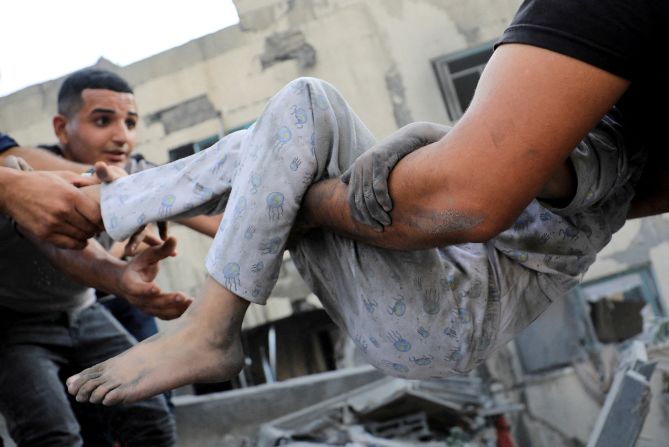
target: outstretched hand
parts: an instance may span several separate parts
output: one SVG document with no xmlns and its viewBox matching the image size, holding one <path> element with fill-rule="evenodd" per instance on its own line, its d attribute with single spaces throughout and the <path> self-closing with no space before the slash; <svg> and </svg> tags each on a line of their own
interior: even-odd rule
<svg viewBox="0 0 669 447">
<path fill-rule="evenodd" d="M 159 287 L 154 281 L 159 269 L 159 262 L 167 257 L 175 255 L 176 240 L 171 237 L 161 244 L 147 248 L 134 258 L 128 262 L 120 277 L 120 295 L 127 299 L 131 304 L 147 313 L 167 320 L 179 317 L 189 306 L 192 302 L 191 298 L 180 292 L 174 292 L 162 293 Z"/>
<path fill-rule="evenodd" d="M 358 157 L 350 168 L 342 175 L 341 180 L 348 185 L 348 201 L 352 216 L 356 221 L 369 226 L 378 231 L 382 231 L 383 227 L 391 224 L 390 212 L 393 206 L 388 189 L 388 178 L 395 165 L 406 155 L 424 146 L 438 141 L 448 133 L 450 127 L 438 124 L 426 122 L 417 122 L 404 126 Z"/>
</svg>

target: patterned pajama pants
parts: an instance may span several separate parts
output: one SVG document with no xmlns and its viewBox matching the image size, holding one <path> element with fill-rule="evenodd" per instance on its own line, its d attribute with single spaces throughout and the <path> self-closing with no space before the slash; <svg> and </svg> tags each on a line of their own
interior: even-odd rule
<svg viewBox="0 0 669 447">
<path fill-rule="evenodd" d="M 614 125 L 600 125 L 578 146 L 571 157 L 579 180 L 578 191 L 570 206 L 555 211 L 532 202 L 512 227 L 486 243 L 466 244 L 419 251 L 394 251 L 369 246 L 326 231 L 314 231 L 298 243 L 292 254 L 298 269 L 333 319 L 348 333 L 373 365 L 392 375 L 409 378 L 442 377 L 453 371 L 464 372 L 476 366 L 493 350 L 507 342 L 578 281 L 613 233 L 623 224 L 632 192 L 631 179 L 639 169 L 622 150 Z M 208 272 L 221 285 L 248 301 L 264 304 L 277 279 L 284 248 L 305 191 L 318 180 L 340 176 L 363 151 L 373 146 L 376 141 L 334 87 L 317 79 L 300 78 L 287 85 L 270 102 L 253 127 L 228 135 L 208 149 L 181 160 L 123 178 L 102 188 L 102 213 L 108 233 L 117 240 L 125 239 L 146 221 L 226 211 L 206 261 Z"/>
</svg>

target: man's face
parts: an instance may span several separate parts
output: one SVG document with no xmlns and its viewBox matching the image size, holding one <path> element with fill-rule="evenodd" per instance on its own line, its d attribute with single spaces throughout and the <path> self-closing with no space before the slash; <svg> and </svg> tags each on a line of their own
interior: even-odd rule
<svg viewBox="0 0 669 447">
<path fill-rule="evenodd" d="M 54 128 L 62 146 L 65 158 L 85 164 L 93 164 L 98 161 L 103 161 L 111 165 L 125 167 L 136 141 L 136 128 L 138 117 L 134 95 L 130 93 L 121 93 L 104 89 L 84 89 L 81 94 L 82 106 L 73 116 L 69 117 L 58 115 L 54 118 Z"/>
</svg>

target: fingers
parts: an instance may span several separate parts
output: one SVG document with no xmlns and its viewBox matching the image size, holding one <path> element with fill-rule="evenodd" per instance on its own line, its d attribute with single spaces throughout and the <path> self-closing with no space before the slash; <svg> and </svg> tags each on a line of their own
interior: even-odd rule
<svg viewBox="0 0 669 447">
<path fill-rule="evenodd" d="M 70 216 L 63 216 L 61 220 L 49 221 L 45 220 L 37 225 L 25 226 L 17 224 L 17 230 L 22 234 L 29 234 L 39 239 L 45 240 L 55 245 L 60 248 L 69 249 L 81 250 L 87 245 L 87 241 L 90 236 L 89 234 L 70 224 L 65 219 Z M 53 219 L 52 215 L 46 217 Z"/>
<path fill-rule="evenodd" d="M 84 190 L 77 190 L 74 200 L 74 207 L 86 220 L 98 228 L 102 228 L 102 220 L 99 202 L 99 186 L 92 185 L 94 186 L 87 187 L 84 194 Z"/>
<path fill-rule="evenodd" d="M 110 166 L 103 162 L 97 162 L 95 165 L 95 170 L 96 175 L 101 181 L 105 183 L 109 183 L 119 179 L 119 178 L 127 176 L 127 172 L 120 168 L 114 166 Z"/>
<path fill-rule="evenodd" d="M 6 167 L 23 171 L 32 171 L 33 169 L 23 158 L 11 155 L 4 159 L 3 165 Z"/>
<path fill-rule="evenodd" d="M 170 236 L 165 242 L 158 246 L 150 247 L 141 252 L 134 261 L 135 262 L 141 265 L 146 265 L 155 264 L 164 259 L 170 256 L 175 256 L 176 239 Z"/>
<path fill-rule="evenodd" d="M 146 225 L 144 225 L 130 237 L 124 248 L 124 256 L 131 257 L 136 255 L 139 251 L 140 246 L 142 242 L 148 237 L 149 233 Z"/>
<path fill-rule="evenodd" d="M 169 320 L 177 318 L 183 314 L 192 303 L 193 299 L 180 292 L 171 292 L 173 293 L 157 294 L 140 297 L 136 296 L 128 299 L 134 306 L 149 314 L 165 320 Z"/>
<path fill-rule="evenodd" d="M 93 185 L 100 184 L 100 179 L 96 176 L 87 176 L 85 177 L 80 175 L 76 175 L 72 177 L 65 178 L 69 183 L 78 188 L 80 188 Z"/>
<path fill-rule="evenodd" d="M 167 239 L 168 231 L 168 225 L 166 221 L 157 221 L 156 223 L 159 231 L 159 235 L 161 240 L 165 240 Z"/>
<path fill-rule="evenodd" d="M 102 226 L 91 219 L 91 218 L 80 211 L 79 204 L 75 204 L 75 212 L 69 214 L 66 221 L 69 226 L 76 230 L 77 233 L 80 234 L 80 238 L 85 239 L 90 238 L 102 230 Z M 86 208 L 88 206 L 84 204 L 83 208 L 90 214 L 96 215 Z"/>
<path fill-rule="evenodd" d="M 363 195 L 368 213 L 368 219 L 373 221 L 377 224 L 383 226 L 390 225 L 391 221 L 389 214 L 383 207 L 378 198 L 376 189 L 384 191 L 387 196 L 387 172 L 389 172 L 387 159 L 377 154 L 372 154 L 372 164 L 368 168 L 365 174 L 364 183 L 364 191 Z M 374 174 L 380 169 L 384 173 L 378 176 Z"/>
<path fill-rule="evenodd" d="M 359 175 L 360 179 L 360 185 L 356 193 L 356 206 L 360 216 L 360 222 L 371 227 L 376 231 L 382 231 L 383 227 L 379 222 L 374 219 L 374 211 L 369 208 L 374 206 L 374 203 L 371 173 L 367 166 L 364 166 Z"/>
<path fill-rule="evenodd" d="M 372 186 L 376 200 L 380 207 L 385 211 L 384 218 L 378 220 L 385 225 L 391 225 L 391 220 L 389 214 L 393 206 L 389 192 L 388 181 L 390 173 L 395 164 L 391 160 L 390 164 L 375 163 L 372 169 L 372 173 L 373 179 Z"/>
<path fill-rule="evenodd" d="M 161 245 L 164 241 L 162 240 L 154 234 L 148 231 L 145 235 L 143 242 L 149 246 L 153 247 Z"/>
</svg>

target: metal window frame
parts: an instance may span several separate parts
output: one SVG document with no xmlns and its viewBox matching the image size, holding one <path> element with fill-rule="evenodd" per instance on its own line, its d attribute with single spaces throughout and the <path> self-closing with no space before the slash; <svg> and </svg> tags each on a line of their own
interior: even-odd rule
<svg viewBox="0 0 669 447">
<path fill-rule="evenodd" d="M 482 73 L 485 64 L 478 65 L 452 74 L 447 66 L 454 61 L 468 57 L 472 55 L 486 51 L 490 51 L 495 41 L 490 41 L 458 52 L 440 56 L 431 60 L 431 63 L 439 85 L 443 100 L 450 118 L 453 122 L 458 120 L 462 116 L 464 112 L 458 98 L 457 90 L 454 84 L 453 80 L 466 75 L 476 72 Z"/>
</svg>

